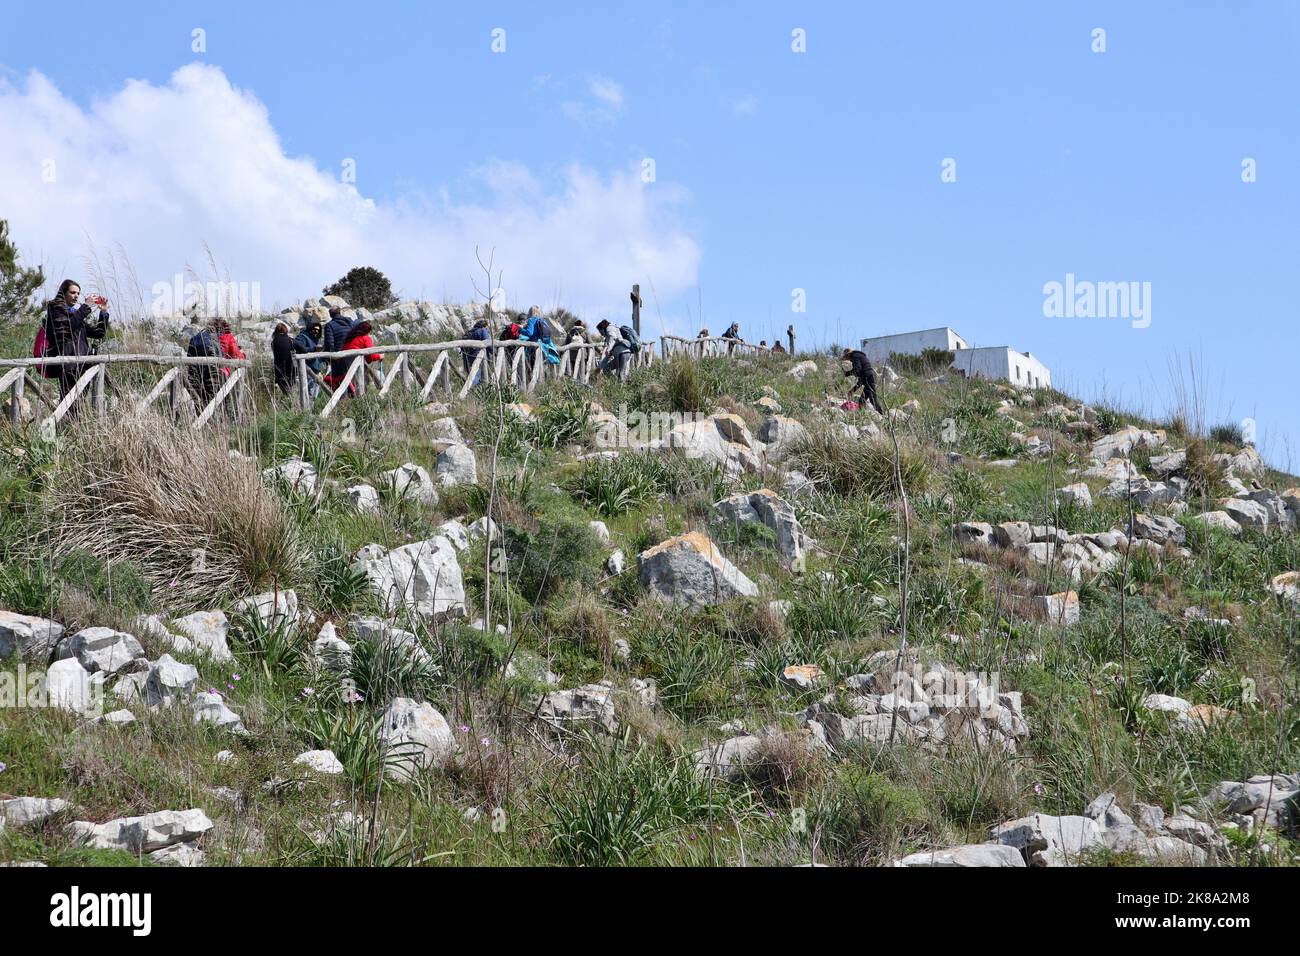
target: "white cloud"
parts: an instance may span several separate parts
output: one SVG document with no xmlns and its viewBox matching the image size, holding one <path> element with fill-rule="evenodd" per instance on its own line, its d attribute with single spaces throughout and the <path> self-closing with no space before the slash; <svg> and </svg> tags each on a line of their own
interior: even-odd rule
<svg viewBox="0 0 1300 956">
<path fill-rule="evenodd" d="M 734 115 L 741 116 L 753 115 L 757 111 L 758 101 L 756 96 L 748 95 L 737 99 L 732 100 L 730 105 Z"/>
<path fill-rule="evenodd" d="M 590 100 L 568 100 L 561 103 L 561 110 L 567 118 L 584 125 L 603 124 L 613 123 L 624 111 L 626 104 L 625 96 L 621 86 L 611 79 L 598 75 L 593 75 L 587 78 L 587 90 Z"/>
<path fill-rule="evenodd" d="M 614 81 L 602 76 L 597 75 L 589 78 L 588 82 L 589 90 L 592 96 L 617 110 L 622 110 L 625 99 L 621 86 Z"/>
<path fill-rule="evenodd" d="M 558 286 L 571 308 L 621 304 L 630 283 L 651 277 L 663 297 L 694 285 L 701 251 L 675 211 L 687 198 L 685 190 L 661 182 L 647 190 L 634 168 L 602 173 L 576 164 L 564 170 L 559 184 L 547 185 L 528 166 L 486 158 L 469 174 L 487 188 L 487 201 L 458 200 L 445 190 L 380 204 L 339 179 L 339 171 L 286 155 L 265 106 L 253 94 L 235 88 L 217 67 L 193 63 L 176 71 L 165 86 L 136 80 L 84 110 L 64 97 L 44 75 L 33 71 L 21 88 L 0 79 L 0 127 L 8 131 L 0 162 L 0 208 L 27 259 L 44 260 L 56 274 L 80 275 L 87 236 L 101 249 L 120 242 L 145 289 L 203 261 L 205 240 L 235 281 L 260 282 L 263 305 L 302 299 L 358 264 L 376 265 L 407 296 L 470 298 L 475 246 L 494 247 L 511 303 L 552 301 Z M 54 160 L 55 182 L 42 182 L 43 162 Z M 603 86 L 605 109 L 621 90 Z"/>
</svg>

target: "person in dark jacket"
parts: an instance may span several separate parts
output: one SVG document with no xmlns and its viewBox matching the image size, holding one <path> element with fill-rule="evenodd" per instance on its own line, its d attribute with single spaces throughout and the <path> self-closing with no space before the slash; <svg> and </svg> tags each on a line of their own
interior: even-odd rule
<svg viewBox="0 0 1300 956">
<path fill-rule="evenodd" d="M 879 414 L 883 415 L 884 411 L 877 397 L 875 376 L 873 368 L 865 353 L 860 350 L 853 350 L 845 349 L 842 358 L 850 363 L 851 367 L 844 373 L 846 377 L 855 377 L 858 383 L 850 389 L 849 395 L 850 399 L 857 388 L 862 388 L 864 401 L 869 402 Z"/>
<path fill-rule="evenodd" d="M 484 367 L 489 366 L 493 359 L 494 348 L 481 348 L 461 347 L 464 371 L 468 375 L 472 368 L 474 362 L 479 354 L 484 354 Z M 480 317 L 466 337 L 471 340 L 488 342 L 492 342 L 492 336 L 487 319 Z M 482 378 L 481 372 L 476 377 L 472 385 L 477 385 Z"/>
<path fill-rule="evenodd" d="M 288 326 L 280 321 L 275 327 L 271 342 L 275 384 L 287 397 L 290 393 L 290 387 L 296 376 L 294 356 L 300 349 L 296 341 L 290 337 Z"/>
<path fill-rule="evenodd" d="M 353 321 L 343 314 L 339 308 L 335 307 L 329 310 L 330 320 L 324 327 L 323 351 L 334 352 L 343 350 L 343 345 L 351 335 L 354 325 Z"/>
<path fill-rule="evenodd" d="M 97 344 L 106 336 L 110 319 L 107 299 L 100 296 L 91 296 L 99 310 L 97 315 L 89 302 L 79 304 L 81 290 L 79 285 L 71 279 L 65 279 L 60 285 L 55 297 L 48 302 L 45 323 L 45 333 L 48 356 L 86 356 L 95 354 Z M 65 395 L 76 383 L 85 370 L 83 366 L 72 364 L 58 366 L 61 393 Z"/>
<path fill-rule="evenodd" d="M 728 340 L 727 345 L 727 354 L 732 355 L 736 343 L 743 341 L 740 336 L 738 323 L 733 323 L 722 334 L 722 338 Z"/>
<path fill-rule="evenodd" d="M 296 337 L 294 343 L 295 352 L 302 354 L 308 354 L 321 351 L 323 332 L 321 322 L 312 319 Z M 320 384 L 317 378 L 310 373 L 321 374 L 325 367 L 325 359 L 309 359 L 306 364 L 309 371 L 308 378 L 308 397 L 313 400 L 319 392 Z"/>
</svg>

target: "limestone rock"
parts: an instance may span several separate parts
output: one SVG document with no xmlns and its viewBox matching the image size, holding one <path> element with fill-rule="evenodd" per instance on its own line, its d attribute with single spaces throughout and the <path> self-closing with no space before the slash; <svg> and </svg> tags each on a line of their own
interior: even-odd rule
<svg viewBox="0 0 1300 956">
<path fill-rule="evenodd" d="M 365 574 L 372 592 L 378 596 L 385 611 L 408 609 L 427 616 L 459 616 L 465 613 L 465 594 L 463 580 L 455 549 L 446 537 L 436 536 L 428 540 L 407 545 L 388 551 L 377 545 L 368 546 L 353 564 L 353 569 Z"/>
<path fill-rule="evenodd" d="M 381 478 L 399 500 L 410 500 L 429 505 L 437 505 L 439 498 L 436 488 L 427 470 L 415 463 L 407 463 L 397 468 L 381 473 Z"/>
<path fill-rule="evenodd" d="M 575 730 L 588 725 L 612 734 L 617 733 L 619 725 L 615 715 L 613 689 L 605 684 L 588 684 L 577 688 L 554 691 L 543 696 L 536 711 L 538 719 L 554 727 Z"/>
<path fill-rule="evenodd" d="M 1020 851 L 1015 847 L 997 844 L 974 844 L 914 853 L 892 863 L 893 867 L 1017 867 L 1024 868 L 1026 864 Z"/>
<path fill-rule="evenodd" d="M 114 674 L 128 666 L 135 660 L 144 656 L 144 651 L 138 640 L 130 634 L 103 627 L 89 627 L 60 642 L 55 652 L 56 659 L 76 658 L 85 670 L 92 673 L 99 672 Z"/>
<path fill-rule="evenodd" d="M 196 649 L 211 656 L 214 661 L 219 663 L 233 660 L 233 655 L 228 645 L 227 639 L 229 628 L 228 618 L 221 610 L 196 612 L 173 620 L 172 628 L 187 638 Z"/>
<path fill-rule="evenodd" d="M 765 525 L 776 534 L 776 550 L 787 559 L 798 560 L 804 557 L 807 539 L 791 505 L 767 488 L 756 491 L 737 494 L 716 503 L 714 507 L 724 520 L 739 525 L 756 522 Z"/>
<path fill-rule="evenodd" d="M 700 532 L 690 532 L 670 539 L 643 552 L 638 557 L 638 569 L 641 582 L 655 596 L 677 605 L 712 605 L 736 597 L 753 597 L 758 595 L 758 587 L 737 568 L 727 560 L 709 538 Z"/>
<path fill-rule="evenodd" d="M 47 662 L 64 633 L 64 626 L 48 619 L 0 610 L 0 660 L 16 654 L 20 660 L 30 663 L 42 663 Z"/>
<path fill-rule="evenodd" d="M 440 484 L 445 488 L 463 484 L 476 484 L 478 480 L 476 459 L 472 450 L 463 444 L 453 444 L 447 446 L 438 456 L 436 470 Z"/>
<path fill-rule="evenodd" d="M 445 718 L 430 704 L 400 697 L 394 699 L 383 713 L 379 737 L 385 753 L 385 772 L 400 780 L 409 780 L 421 771 L 446 765 L 455 753 L 455 740 L 451 729 Z"/>
<path fill-rule="evenodd" d="M 181 843 L 191 843 L 213 828 L 213 823 L 201 809 L 191 809 L 183 811 L 164 810 L 141 816 L 115 819 L 101 825 L 79 820 L 71 825 L 74 837 L 78 842 L 99 849 L 119 849 L 137 853 L 150 853 Z"/>
</svg>

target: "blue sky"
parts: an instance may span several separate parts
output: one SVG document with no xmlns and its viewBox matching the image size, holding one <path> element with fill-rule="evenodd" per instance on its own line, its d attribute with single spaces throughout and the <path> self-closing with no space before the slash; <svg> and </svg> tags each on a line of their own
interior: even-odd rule
<svg viewBox="0 0 1300 956">
<path fill-rule="evenodd" d="M 630 282 L 642 283 L 649 333 L 739 321 L 748 338 L 772 338 L 793 320 L 805 345 L 823 345 L 947 323 L 975 343 L 1033 351 L 1065 389 L 1156 413 L 1169 406 L 1171 358 L 1196 361 L 1209 423 L 1253 417 L 1261 450 L 1276 464 L 1300 466 L 1300 330 L 1295 307 L 1300 9 L 1287 3 L 578 4 L 192 3 L 90 4 L 12 4 L 0 42 L 0 121 L 19 127 L 9 165 L 0 153 L 0 208 L 23 247 L 53 267 L 74 270 L 86 242 L 123 244 L 147 285 L 193 259 L 204 239 L 237 276 L 252 275 L 277 302 L 310 295 L 355 259 L 386 269 L 407 296 L 469 299 L 474 242 L 498 246 L 512 305 L 563 303 L 592 316 L 623 314 Z M 1150 282 L 1151 326 L 1137 329 L 1126 319 L 1044 318 L 1042 285 L 1070 273 L 1082 280 Z M 46 154 L 61 157 L 58 191 L 24 183 Z M 345 194 L 320 184 L 355 159 L 356 183 Z M 180 169 L 195 164 L 231 182 L 209 189 Z M 792 290 L 806 290 L 807 312 L 791 314 Z M 807 52 L 791 51 L 792 29 L 806 30 Z M 1257 182 L 1242 183 L 1242 160 L 1256 160 Z M 506 52 L 492 53 L 492 29 L 505 29 Z M 206 52 L 191 51 L 193 28 L 206 30 Z M 654 159 L 655 182 L 638 182 L 644 159 Z M 956 160 L 956 182 L 940 181 L 944 159 Z M 1106 30 L 1106 52 L 1093 53 L 1092 30 Z"/>
</svg>

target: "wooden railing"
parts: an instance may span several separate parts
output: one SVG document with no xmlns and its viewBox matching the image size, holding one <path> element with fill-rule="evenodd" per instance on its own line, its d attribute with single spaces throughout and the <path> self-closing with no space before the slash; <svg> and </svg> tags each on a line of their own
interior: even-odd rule
<svg viewBox="0 0 1300 956">
<path fill-rule="evenodd" d="M 662 356 L 666 358 L 677 355 L 684 355 L 696 358 L 742 354 L 767 354 L 771 352 L 770 348 L 735 339 L 718 336 L 708 337 L 686 338 L 664 334 L 660 338 Z"/>
<path fill-rule="evenodd" d="M 23 400 L 29 392 L 52 411 L 41 420 L 41 433 L 49 437 L 78 401 L 88 402 L 89 409 L 101 415 L 107 408 L 106 392 L 107 370 L 109 365 L 168 366 L 167 371 L 145 396 L 135 403 L 138 410 L 152 405 L 167 391 L 173 410 L 179 404 L 185 385 L 182 369 L 193 366 L 215 366 L 229 370 L 224 381 L 208 403 L 199 412 L 190 426 L 193 430 L 202 429 L 232 394 L 235 413 L 246 403 L 248 378 L 251 360 L 208 357 L 171 356 L 138 354 L 104 355 L 8 359 L 0 359 L 0 396 L 10 392 L 9 419 L 15 426 L 21 421 Z M 45 389 L 32 373 L 65 366 L 79 367 L 81 371 L 75 383 L 57 401 L 47 394 Z M 88 399 L 82 398 L 89 391 Z"/>
<path fill-rule="evenodd" d="M 297 398 L 304 410 L 316 407 L 310 382 L 315 381 L 328 398 L 319 415 L 327 419 L 348 393 L 365 394 L 369 384 L 385 395 L 398 383 L 427 401 L 440 384 L 446 397 L 464 397 L 478 380 L 510 381 L 531 394 L 542 380 L 566 378 L 589 383 L 599 362 L 602 345 L 581 342 L 555 347 L 561 359 L 558 365 L 545 362 L 539 342 L 458 340 L 438 343 L 380 346 L 359 350 L 297 354 Z M 39 425 L 48 438 L 78 402 L 97 415 L 107 411 L 108 366 L 165 367 L 167 371 L 134 404 L 139 410 L 151 406 L 167 393 L 173 411 L 181 404 L 187 385 L 185 369 L 194 366 L 216 366 L 230 370 L 209 402 L 198 413 L 189 427 L 201 430 L 227 402 L 237 418 L 248 405 L 252 360 L 143 354 L 110 354 L 106 355 L 0 359 L 0 403 L 9 394 L 8 418 L 14 426 L 21 422 L 25 397 L 34 397 L 49 410 Z M 40 371 L 65 366 L 81 368 L 77 380 L 60 398 L 52 397 L 46 387 L 57 387 L 53 378 L 42 385 Z M 333 388 L 307 366 L 311 360 L 350 360 L 344 378 Z M 651 340 L 628 361 L 631 368 L 650 366 L 656 359 L 656 344 Z M 395 357 L 381 374 L 365 357 L 376 354 Z M 433 358 L 431 367 L 422 368 L 418 360 L 427 355 Z M 462 355 L 475 354 L 466 371 Z"/>
<path fill-rule="evenodd" d="M 369 386 L 378 387 L 380 395 L 387 394 L 396 382 L 418 393 L 421 400 L 428 400 L 439 384 L 445 396 L 463 398 L 476 383 L 485 380 L 510 382 L 531 394 L 543 379 L 568 378 L 589 383 L 600 357 L 603 345 L 579 342 L 555 347 L 561 359 L 558 365 L 545 362 L 540 343 L 524 341 L 485 341 L 475 339 L 423 344 L 381 346 L 343 351 L 295 354 L 299 404 L 308 409 L 315 406 L 310 383 L 314 380 L 329 397 L 319 416 L 327 418 L 355 385 L 355 394 L 364 394 Z M 332 388 L 307 363 L 321 361 L 350 360 L 344 377 Z M 650 366 L 656 358 L 654 342 L 646 342 L 630 361 L 630 368 Z M 367 355 L 397 356 L 381 373 L 366 359 Z M 417 357 L 433 356 L 432 365 L 426 369 L 417 365 Z M 472 352 L 474 356 L 465 369 L 465 357 Z"/>
</svg>

